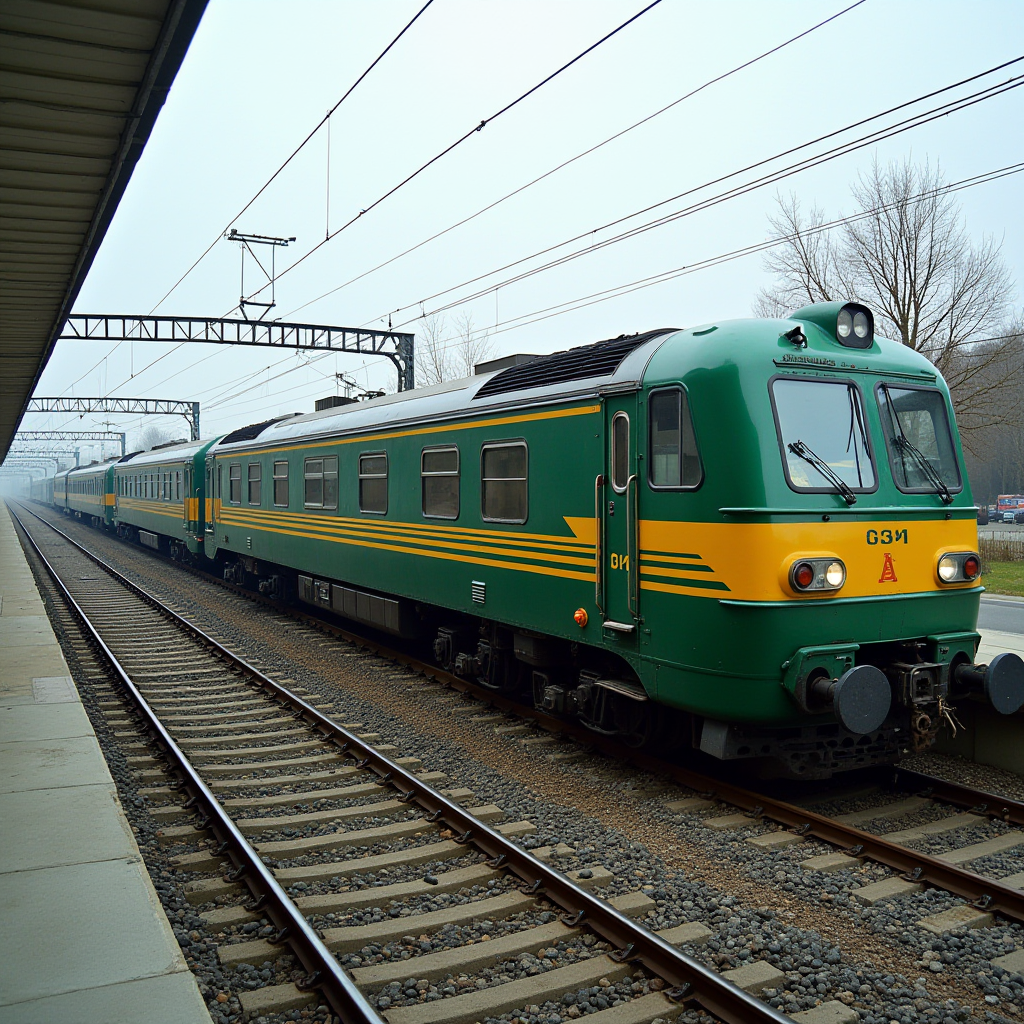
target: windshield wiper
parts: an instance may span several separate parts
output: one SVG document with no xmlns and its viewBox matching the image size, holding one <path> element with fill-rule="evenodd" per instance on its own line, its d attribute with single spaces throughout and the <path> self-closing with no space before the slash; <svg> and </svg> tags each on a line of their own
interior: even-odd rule
<svg viewBox="0 0 1024 1024">
<path fill-rule="evenodd" d="M 892 439 L 894 447 L 901 452 L 905 452 L 913 458 L 941 498 L 943 504 L 951 504 L 954 500 L 952 494 L 942 478 L 932 465 L 930 461 L 901 431 L 900 435 Z"/>
<path fill-rule="evenodd" d="M 857 497 L 846 483 L 833 471 L 831 467 L 807 446 L 803 441 L 799 439 L 788 445 L 788 450 L 811 465 L 827 480 L 832 484 L 843 497 L 849 506 L 856 503 Z"/>
<path fill-rule="evenodd" d="M 855 426 L 859 431 L 866 457 L 869 451 L 865 427 L 859 403 L 856 398 L 853 386 L 849 385 L 847 390 L 850 412 L 850 421 L 847 448 L 848 453 L 852 445 L 859 486 L 864 487 L 860 456 L 860 449 L 855 432 Z"/>
</svg>

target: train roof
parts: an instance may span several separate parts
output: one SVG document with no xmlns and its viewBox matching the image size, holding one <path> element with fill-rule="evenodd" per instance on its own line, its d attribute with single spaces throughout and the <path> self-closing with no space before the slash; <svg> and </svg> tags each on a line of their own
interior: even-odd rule
<svg viewBox="0 0 1024 1024">
<path fill-rule="evenodd" d="M 222 438 L 212 449 L 217 452 L 276 445 L 296 440 L 364 430 L 392 429 L 410 421 L 418 422 L 461 416 L 473 416 L 511 406 L 535 404 L 542 401 L 565 400 L 638 385 L 653 354 L 677 329 L 663 329 L 617 338 L 556 353 L 489 374 L 473 376 L 307 414 L 289 416 L 246 427 Z"/>
<path fill-rule="evenodd" d="M 218 437 L 175 443 L 145 451 L 128 454 L 117 461 L 119 467 L 124 466 L 129 472 L 145 466 L 185 463 L 190 461 L 197 455 L 203 454 L 205 449 L 219 440 Z"/>
<path fill-rule="evenodd" d="M 102 462 L 97 462 L 84 466 L 75 467 L 65 471 L 68 476 L 75 475 L 87 475 L 97 473 L 104 473 L 117 463 L 118 459 L 109 459 Z"/>
</svg>

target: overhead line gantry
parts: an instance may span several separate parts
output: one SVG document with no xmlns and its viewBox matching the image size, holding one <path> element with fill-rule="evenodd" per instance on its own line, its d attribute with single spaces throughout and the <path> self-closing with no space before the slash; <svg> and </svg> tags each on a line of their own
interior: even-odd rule
<svg viewBox="0 0 1024 1024">
<path fill-rule="evenodd" d="M 74 314 L 68 317 L 59 338 L 65 340 L 195 342 L 370 354 L 387 358 L 395 365 L 398 372 L 398 391 L 414 388 L 414 334 L 361 328 L 227 318 Z"/>
<path fill-rule="evenodd" d="M 28 404 L 26 412 L 64 412 L 82 415 L 88 413 L 109 413 L 155 415 L 181 415 L 189 422 L 192 441 L 200 438 L 200 402 L 160 399 L 93 397 L 33 397 Z"/>
<path fill-rule="evenodd" d="M 126 432 L 104 431 L 38 430 L 24 430 L 16 433 L 12 443 L 12 451 L 14 443 L 23 442 L 57 441 L 62 442 L 87 441 L 114 441 L 120 444 L 122 457 L 126 454 Z"/>
</svg>

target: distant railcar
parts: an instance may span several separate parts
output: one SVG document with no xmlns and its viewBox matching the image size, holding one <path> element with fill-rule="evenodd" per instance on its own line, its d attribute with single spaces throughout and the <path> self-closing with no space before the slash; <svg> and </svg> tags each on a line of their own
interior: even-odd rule
<svg viewBox="0 0 1024 1024">
<path fill-rule="evenodd" d="M 810 305 L 787 319 L 717 322 L 686 330 L 661 330 L 561 352 L 483 376 L 245 428 L 211 445 L 206 452 L 205 556 L 219 562 L 226 576 L 400 635 L 430 637 L 439 663 L 490 688 L 530 693 L 538 705 L 639 745 L 657 738 L 692 744 L 720 760 L 758 759 L 775 771 L 806 777 L 894 759 L 931 742 L 953 703 L 979 693 L 1005 714 L 1024 703 L 1024 662 L 1012 654 L 975 666 L 980 580 L 976 519 L 946 384 L 928 361 L 907 347 L 875 336 L 871 311 L 855 302 Z"/>
<path fill-rule="evenodd" d="M 216 439 L 162 445 L 154 450 L 126 455 L 115 464 L 112 475 L 114 522 L 118 535 L 125 539 L 137 541 L 155 550 L 161 550 L 178 559 L 201 554 L 203 548 L 205 496 L 204 486 L 205 454 Z"/>
<path fill-rule="evenodd" d="M 54 479 L 51 475 L 47 477 L 32 479 L 30 490 L 30 495 L 32 500 L 49 506 L 53 506 Z"/>
<path fill-rule="evenodd" d="M 111 528 L 113 524 L 114 506 L 112 487 L 114 462 L 106 462 L 69 470 L 64 478 L 66 489 L 64 509 L 79 518 L 83 518 L 92 525 Z"/>
</svg>

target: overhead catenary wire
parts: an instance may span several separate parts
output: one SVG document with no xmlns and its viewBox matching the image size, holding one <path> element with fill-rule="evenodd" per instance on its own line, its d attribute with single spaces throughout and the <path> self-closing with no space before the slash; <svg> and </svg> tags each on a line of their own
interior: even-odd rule
<svg viewBox="0 0 1024 1024">
<path fill-rule="evenodd" d="M 328 235 L 277 275 L 278 280 L 300 265 L 308 258 L 411 182 L 428 169 L 496 120 L 510 111 L 651 10 L 663 1 L 653 0 L 642 9 L 510 102 L 506 104 L 489 117 L 485 118 L 412 172 Z M 252 294 L 257 296 L 265 289 L 265 285 Z"/>
<path fill-rule="evenodd" d="M 198 266 L 213 249 L 231 225 L 249 209 L 323 127 L 330 122 L 330 118 L 431 5 L 435 0 L 427 0 L 391 41 L 363 71 L 324 116 L 255 193 L 215 236 L 209 245 L 150 310 L 149 315 L 153 314 Z M 99 361 L 70 385 L 69 390 L 93 373 L 103 362 L 116 352 L 125 341 L 119 341 Z M 182 346 L 178 345 L 139 371 L 141 373 Z M 107 396 L 128 381 L 122 383 L 107 391 Z M 128 380 L 134 379 L 138 374 L 132 373 Z"/>
<path fill-rule="evenodd" d="M 1018 76 L 933 108 L 840 145 L 814 157 L 809 157 L 721 194 L 659 218 L 530 271 L 482 289 L 403 322 L 400 326 L 414 322 L 424 315 L 433 315 L 466 303 L 489 293 L 496 288 L 506 286 L 595 250 L 734 198 L 864 147 L 998 95 L 1024 83 L 1024 76 Z M 693 188 L 638 212 L 647 212 L 680 197 L 692 194 L 751 169 L 756 169 L 780 158 L 869 123 L 880 118 L 972 82 L 1022 61 L 1024 57 L 1020 57 L 910 100 L 786 150 Z M 423 303 L 461 286 L 455 286 L 419 302 Z M 498 271 L 472 278 L 469 283 L 491 276 Z M 633 214 L 609 223 L 621 223 L 637 215 Z M 527 257 L 507 266 L 514 266 L 531 258 Z"/>
<path fill-rule="evenodd" d="M 946 109 L 951 106 L 956 106 L 957 110 L 980 101 L 985 98 L 991 98 L 1010 88 L 1014 88 L 1021 84 L 1024 84 L 1024 76 L 1020 76 L 1020 80 L 1014 79 L 1009 80 L 1009 84 L 1005 82 L 997 84 L 970 96 L 966 97 L 962 97 L 951 104 L 946 104 L 932 110 L 924 112 L 909 119 L 905 122 L 898 122 L 897 125 L 881 130 L 872 133 L 863 139 L 848 143 L 841 147 L 836 147 L 844 152 L 826 154 L 813 159 L 816 162 L 802 161 L 790 168 L 777 173 L 783 174 L 787 177 L 816 165 L 817 162 L 822 162 L 826 159 L 833 159 L 838 155 L 843 155 L 843 153 L 849 151 L 854 151 L 851 147 L 860 148 L 873 142 L 879 141 L 878 135 L 882 132 L 890 132 L 897 133 L 908 130 L 930 120 L 943 116 L 953 111 Z M 1022 57 L 998 66 L 988 72 L 984 72 L 978 75 L 972 76 L 944 89 L 934 91 L 925 95 L 924 97 L 918 97 L 916 101 L 908 101 L 908 102 L 889 109 L 881 114 L 855 122 L 853 126 L 862 125 L 876 119 L 880 116 L 893 111 L 903 109 L 915 102 L 919 102 L 922 98 L 930 98 L 964 83 L 974 81 L 994 70 L 999 70 L 1009 65 L 1016 63 L 1024 58 Z M 750 186 L 744 186 L 743 191 L 737 192 L 734 190 L 720 197 L 717 197 L 712 200 L 707 200 L 697 205 L 701 208 L 707 208 L 707 205 L 717 205 L 717 203 L 726 201 L 726 199 L 733 198 L 750 190 Z M 431 312 L 439 312 L 443 309 L 447 309 L 471 300 L 465 296 L 460 299 L 441 308 Z M 847 128 L 833 132 L 821 137 L 826 139 L 831 138 L 852 126 L 847 126 Z M 770 178 L 757 184 L 752 187 L 763 187 L 763 185 L 775 180 L 782 180 L 778 178 Z M 765 163 L 770 162 L 771 158 L 761 161 L 749 166 L 757 168 Z M 789 150 L 783 152 L 782 156 L 793 152 L 804 147 L 794 147 Z M 301 367 L 295 367 L 290 370 L 283 371 L 278 377 L 288 374 Z M 478 295 L 483 294 L 488 294 L 493 286 L 478 292 Z M 676 214 L 668 215 L 676 220 L 680 214 L 677 210 Z M 692 189 L 683 194 L 690 194 L 695 191 L 704 186 L 700 186 L 696 189 Z M 731 174 L 715 180 L 720 181 L 735 175 Z M 636 230 L 648 230 L 650 226 L 641 226 L 641 228 Z M 667 218 L 660 218 L 658 223 L 664 222 L 668 222 Z M 804 145 L 811 145 L 820 140 L 814 140 Z M 245 388 L 237 394 L 245 394 Z M 504 329 L 513 329 L 505 327 L 500 333 L 504 333 Z M 603 301 L 600 298 L 593 301 Z M 234 395 L 230 398 L 238 397 L 238 395 Z M 420 319 L 418 317 L 412 319 Z M 632 288 L 629 290 L 636 290 Z"/>
<path fill-rule="evenodd" d="M 417 307 L 423 310 L 427 303 L 459 289 L 479 282 L 570 245 L 650 212 L 658 208 L 763 166 L 859 127 L 997 72 L 1024 60 L 1022 56 L 969 77 L 854 122 L 801 144 L 793 146 L 734 171 L 710 180 L 660 201 L 544 248 L 487 272 L 476 275 L 459 283 L 389 311 L 392 315 Z M 590 244 L 575 252 L 550 263 L 480 289 L 471 296 L 464 296 L 456 301 L 437 308 L 432 313 L 444 310 L 490 293 L 493 289 L 503 287 L 529 276 L 619 241 L 655 227 L 661 226 L 694 211 L 689 208 L 665 215 L 613 238 Z M 1021 78 L 1013 78 L 1006 82 L 991 86 L 976 93 L 914 116 L 907 120 L 915 122 L 899 130 L 904 131 L 955 111 L 944 108 L 953 106 L 957 109 L 972 105 L 981 99 L 987 99 L 1022 84 Z M 820 158 L 808 158 L 791 167 L 804 170 L 803 165 L 811 160 L 822 162 Z M 403 326 L 423 317 L 422 312 L 397 326 Z M 905 122 L 898 122 L 896 126 L 870 133 L 873 137 L 883 131 L 888 132 Z M 733 189 L 716 200 L 722 202 L 726 198 L 733 198 Z M 845 150 L 854 144 L 846 143 L 835 149 Z M 770 177 L 766 176 L 760 186 L 771 182 Z M 834 158 L 845 153 L 836 151 Z M 700 206 L 712 202 L 706 199 Z"/>
<path fill-rule="evenodd" d="M 503 321 L 492 334 L 515 330 L 535 322 L 574 311 L 672 280 L 782 245 L 794 237 L 790 235 L 758 242 L 653 275 L 623 284 Z M 936 195 L 953 193 L 995 181 L 1024 171 L 1024 161 L 986 171 L 935 189 L 925 191 L 911 198 L 912 203 L 922 202 Z M 860 213 L 834 219 L 804 232 L 805 237 L 857 222 L 882 212 L 894 204 L 886 204 Z M 442 340 L 441 347 L 442 351 L 459 342 L 458 336 Z M 1007 335 L 972 340 L 976 344 L 1018 336 Z M 246 387 L 222 401 L 234 400 L 252 389 Z M 303 367 L 294 367 L 277 375 L 275 380 Z M 366 365 L 371 366 L 383 360 L 370 360 Z"/>
<path fill-rule="evenodd" d="M 290 164 L 301 151 L 329 121 L 331 117 L 432 4 L 435 0 L 427 0 L 422 6 L 390 42 L 354 81 L 341 97 L 255 193 L 218 233 L 204 251 L 150 310 L 151 316 L 191 273 L 216 245 L 233 223 L 247 211 Z"/>
<path fill-rule="evenodd" d="M 278 280 L 344 231 L 367 213 L 381 204 L 430 167 L 492 122 L 518 105 L 652 9 L 660 4 L 662 0 L 653 0 L 638 12 L 550 74 L 490 116 L 479 123 L 422 165 L 353 217 L 325 237 L 302 256 L 276 276 Z M 221 232 L 199 258 L 150 312 L 154 312 L 214 246 L 224 232 Z M 181 347 L 180 344 L 143 368 L 147 369 Z M 269 285 L 265 285 L 252 293 L 250 299 L 260 294 Z M 412 25 L 411 21 L 391 45 Z M 124 381 L 113 389 L 123 386 Z M 420 15 L 429 3 L 420 10 Z M 312 132 L 305 141 L 312 137 Z M 250 202 L 243 210 L 249 208 Z"/>
<path fill-rule="evenodd" d="M 802 39 L 862 5 L 866 0 L 857 1 L 797 34 L 693 88 L 668 104 L 550 169 L 544 173 L 466 217 L 382 263 L 290 311 L 289 316 L 354 283 L 471 221 L 581 159 L 599 150 L 709 88 L 745 70 Z M 325 123 L 329 124 L 329 117 L 426 9 L 429 3 L 424 5 L 388 46 L 356 81 L 321 121 L 233 219 L 237 219 L 273 181 Z M 157 304 L 151 313 L 166 299 L 212 248 L 224 232 L 221 232 L 210 246 Z M 113 350 L 74 383 L 80 382 L 117 349 Z M 155 360 L 138 372 L 141 373 L 155 364 Z M 154 386 L 158 386 L 173 378 L 174 374 Z M 177 349 L 171 349 L 159 358 L 162 359 Z M 133 373 L 131 379 L 138 375 Z"/>
<path fill-rule="evenodd" d="M 953 101 L 941 107 L 934 108 L 934 111 L 925 112 L 932 120 L 936 117 L 944 116 L 948 113 L 952 112 L 952 109 L 961 109 L 968 105 L 972 105 L 977 102 L 981 102 L 984 99 L 991 98 L 996 95 L 1011 88 L 1015 88 L 1020 83 L 1015 79 L 1011 79 L 1007 82 L 1001 83 L 995 86 L 992 86 L 973 95 L 973 97 L 968 97 Z M 949 89 L 967 82 L 973 81 L 981 77 L 985 74 L 989 74 L 999 69 L 1015 63 L 1023 58 L 1017 58 L 1016 60 L 1007 62 L 979 75 L 973 76 L 945 89 L 936 91 L 928 94 L 924 97 L 918 97 L 918 101 L 909 101 L 908 104 L 902 104 L 898 107 L 890 108 L 890 112 L 893 110 L 898 110 L 903 108 L 914 102 L 918 102 L 923 98 L 927 98 L 936 95 Z M 922 114 L 908 120 L 909 123 L 900 122 L 904 126 L 898 130 L 904 131 L 909 129 L 909 127 L 915 127 L 921 123 L 927 123 L 919 119 L 926 115 Z M 680 211 L 676 211 L 674 214 L 668 215 L 664 218 L 660 218 L 655 222 L 651 222 L 654 224 L 667 223 L 669 218 L 680 215 Z M 813 165 L 808 163 L 808 161 L 803 161 L 799 166 L 795 165 L 796 169 L 790 169 L 789 173 L 797 173 L 797 171 Z M 878 141 L 876 137 L 879 133 L 877 132 L 868 137 L 869 142 L 861 142 L 861 144 L 868 144 L 872 141 Z M 725 201 L 725 199 L 735 197 L 730 193 L 723 197 L 719 197 L 714 201 Z M 228 401 L 238 396 L 236 394 L 224 399 L 224 401 Z M 862 124 L 873 119 L 869 118 L 855 124 Z M 481 293 L 486 294 L 492 289 L 489 287 Z M 838 133 L 831 133 L 827 136 L 822 138 L 829 138 Z M 883 131 L 890 131 L 894 130 L 892 125 L 890 128 Z M 286 373 L 292 371 L 284 371 L 284 373 L 277 376 L 282 376 Z M 239 393 L 246 393 L 244 389 Z M 760 163 L 752 166 L 760 166 Z M 847 130 L 851 127 L 847 125 Z M 623 290 L 622 294 L 627 293 Z M 462 299 L 461 301 L 466 301 L 466 299 Z M 514 329 L 510 327 L 506 329 Z M 845 130 L 840 128 L 840 131 Z M 604 301 L 602 300 L 594 300 L 597 301 Z M 793 152 L 791 150 L 786 152 Z M 690 193 L 683 193 L 684 195 Z M 876 117 L 881 115 L 875 115 Z M 278 379 L 276 377 L 272 379 Z"/>
<path fill-rule="evenodd" d="M 467 224 L 512 198 L 626 135 L 714 85 L 723 81 L 775 54 L 862 5 L 866 0 L 857 1 L 827 18 L 752 58 L 704 82 L 666 105 L 551 168 L 545 172 L 472 213 L 390 258 L 291 310 L 286 316 L 290 316 L 355 283 Z"/>
</svg>

